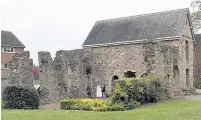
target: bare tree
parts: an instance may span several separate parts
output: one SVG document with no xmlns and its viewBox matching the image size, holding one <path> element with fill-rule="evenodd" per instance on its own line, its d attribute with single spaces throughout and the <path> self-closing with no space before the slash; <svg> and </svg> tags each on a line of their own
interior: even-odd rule
<svg viewBox="0 0 201 120">
<path fill-rule="evenodd" d="M 193 11 L 191 15 L 193 25 L 193 29 L 196 34 L 201 28 L 201 0 L 195 0 L 191 3 L 191 7 Z"/>
</svg>

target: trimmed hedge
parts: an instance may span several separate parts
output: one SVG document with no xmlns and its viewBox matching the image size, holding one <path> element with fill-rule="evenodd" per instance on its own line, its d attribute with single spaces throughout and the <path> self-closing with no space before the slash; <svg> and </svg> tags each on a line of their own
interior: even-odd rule
<svg viewBox="0 0 201 120">
<path fill-rule="evenodd" d="M 62 110 L 79 110 L 94 111 L 107 111 L 108 107 L 108 103 L 104 101 L 97 99 L 65 99 L 60 101 L 60 105 Z"/>
<path fill-rule="evenodd" d="M 142 78 L 124 78 L 116 82 L 112 89 L 111 98 L 111 100 L 113 104 L 118 103 L 122 103 L 127 104 L 137 101 L 135 102 L 140 102 L 141 104 L 146 103 L 150 103 L 157 102 L 159 101 L 167 98 L 167 91 L 165 87 L 162 84 L 159 78 L 154 76 L 150 76 L 152 75 Z"/>
<path fill-rule="evenodd" d="M 19 85 L 9 85 L 11 86 L 7 86 L 3 92 L 3 96 L 4 106 L 5 109 L 38 109 L 39 107 L 39 95 L 37 91 L 34 87 L 23 86 Z"/>
<path fill-rule="evenodd" d="M 115 104 L 109 103 L 99 99 L 65 99 L 60 101 L 60 106 L 62 110 L 77 110 L 94 111 L 124 111 L 128 109 L 133 109 L 140 105 L 139 104 L 138 102 L 127 104 L 121 103 Z"/>
</svg>

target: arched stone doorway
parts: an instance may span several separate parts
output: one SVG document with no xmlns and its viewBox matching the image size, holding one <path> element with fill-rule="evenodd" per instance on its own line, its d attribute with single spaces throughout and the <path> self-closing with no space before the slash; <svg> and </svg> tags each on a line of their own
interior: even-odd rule
<svg viewBox="0 0 201 120">
<path fill-rule="evenodd" d="M 118 80 L 120 78 L 116 75 L 115 74 L 112 78 L 112 82 Z"/>
<path fill-rule="evenodd" d="M 114 83 L 120 78 L 116 75 L 115 74 L 112 78 L 112 85 L 114 85 Z"/>
<path fill-rule="evenodd" d="M 112 89 L 116 81 L 117 82 L 118 81 L 120 77 L 117 75 L 112 75 L 109 80 L 108 89 L 106 87 L 108 94 L 109 95 L 110 95 L 112 91 Z"/>
</svg>

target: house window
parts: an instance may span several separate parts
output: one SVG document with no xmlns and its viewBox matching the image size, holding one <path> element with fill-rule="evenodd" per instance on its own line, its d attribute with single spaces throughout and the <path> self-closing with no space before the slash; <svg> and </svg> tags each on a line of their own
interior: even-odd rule
<svg viewBox="0 0 201 120">
<path fill-rule="evenodd" d="M 4 65 L 4 69 L 8 69 L 8 64 L 6 62 Z"/>
<path fill-rule="evenodd" d="M 10 53 L 14 52 L 14 49 L 12 47 L 3 47 L 3 52 L 12 52 Z"/>
</svg>

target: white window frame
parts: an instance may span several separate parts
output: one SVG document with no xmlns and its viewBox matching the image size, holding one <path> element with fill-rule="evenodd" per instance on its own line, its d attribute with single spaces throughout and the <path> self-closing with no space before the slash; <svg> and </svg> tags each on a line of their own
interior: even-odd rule
<svg viewBox="0 0 201 120">
<path fill-rule="evenodd" d="M 14 48 L 12 47 L 2 47 L 2 51 L 6 53 L 14 53 Z"/>
</svg>

